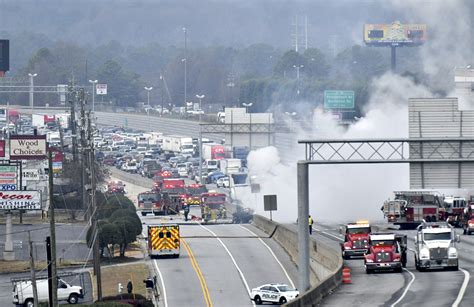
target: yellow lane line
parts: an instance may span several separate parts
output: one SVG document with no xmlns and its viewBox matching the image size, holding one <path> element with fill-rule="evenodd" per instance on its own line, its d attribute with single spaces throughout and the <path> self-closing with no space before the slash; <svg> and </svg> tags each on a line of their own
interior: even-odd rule
<svg viewBox="0 0 474 307">
<path fill-rule="evenodd" d="M 207 284 L 200 268 L 189 245 L 185 240 L 181 238 L 182 245 L 186 248 L 184 249 L 186 249 L 191 261 L 191 263 L 198 277 L 204 296 L 205 302 L 208 307 L 212 307 L 213 305 L 207 285 Z"/>
</svg>

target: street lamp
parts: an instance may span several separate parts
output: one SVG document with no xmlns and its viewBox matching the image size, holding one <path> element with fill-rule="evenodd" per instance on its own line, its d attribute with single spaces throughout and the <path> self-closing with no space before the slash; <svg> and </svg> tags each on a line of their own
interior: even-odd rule
<svg viewBox="0 0 474 307">
<path fill-rule="evenodd" d="M 144 87 L 144 88 L 147 92 L 147 106 L 146 110 L 147 114 L 148 128 L 150 132 L 151 130 L 151 125 L 149 116 L 150 110 L 150 91 L 154 88 L 152 87 Z"/>
<path fill-rule="evenodd" d="M 98 80 L 89 80 L 89 81 L 92 85 L 93 89 L 92 90 L 92 113 L 95 114 L 95 97 L 96 85 L 98 82 Z"/>
<path fill-rule="evenodd" d="M 29 73 L 30 81 L 29 98 L 29 104 L 33 111 L 34 107 L 34 100 L 33 96 L 34 92 L 34 81 L 33 79 L 39 74 L 35 73 Z"/>
<path fill-rule="evenodd" d="M 296 69 L 297 75 L 297 80 L 301 79 L 300 78 L 300 69 L 304 67 L 304 65 L 294 65 L 292 66 Z"/>
<path fill-rule="evenodd" d="M 298 114 L 295 112 L 285 112 L 286 115 L 291 116 L 295 116 Z"/>
<path fill-rule="evenodd" d="M 206 97 L 205 96 L 204 94 L 200 95 L 196 95 L 196 98 L 200 99 L 199 100 L 199 109 L 202 110 L 202 106 L 201 102 L 202 104 L 202 99 Z"/>
<path fill-rule="evenodd" d="M 246 107 L 246 113 L 248 113 L 248 108 L 252 106 L 253 105 L 252 101 L 251 103 L 242 103 L 243 106 Z"/>
<path fill-rule="evenodd" d="M 186 104 L 187 100 L 187 31 L 186 27 L 183 27 L 184 37 L 184 57 L 182 60 L 182 61 L 184 64 L 184 102 L 185 106 L 186 114 L 188 109 Z"/>
</svg>

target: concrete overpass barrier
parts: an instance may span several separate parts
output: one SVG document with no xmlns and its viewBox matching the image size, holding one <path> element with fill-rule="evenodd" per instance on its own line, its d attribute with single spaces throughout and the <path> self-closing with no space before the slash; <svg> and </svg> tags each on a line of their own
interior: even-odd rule
<svg viewBox="0 0 474 307">
<path fill-rule="evenodd" d="M 306 292 L 301 294 L 299 298 L 287 304 L 286 306 L 296 307 L 301 306 L 316 306 L 321 300 L 341 283 L 342 279 L 342 273 L 343 261 L 339 252 L 311 238 L 310 247 L 310 267 L 311 265 L 310 276 L 311 288 Z M 298 247 L 297 232 L 282 224 L 277 223 L 259 215 L 255 215 L 253 219 L 253 224 L 260 229 L 270 235 L 281 245 L 290 256 L 293 261 L 297 264 L 298 252 Z"/>
</svg>

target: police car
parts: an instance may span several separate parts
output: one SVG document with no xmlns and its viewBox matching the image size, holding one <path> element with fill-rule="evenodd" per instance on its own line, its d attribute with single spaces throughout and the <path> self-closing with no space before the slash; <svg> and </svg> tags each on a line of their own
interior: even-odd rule
<svg viewBox="0 0 474 307">
<path fill-rule="evenodd" d="M 299 291 L 290 287 L 285 284 L 274 283 L 270 284 L 266 284 L 256 288 L 252 289 L 250 297 L 258 306 L 264 302 L 267 302 L 283 304 L 294 299 L 299 295 Z"/>
</svg>

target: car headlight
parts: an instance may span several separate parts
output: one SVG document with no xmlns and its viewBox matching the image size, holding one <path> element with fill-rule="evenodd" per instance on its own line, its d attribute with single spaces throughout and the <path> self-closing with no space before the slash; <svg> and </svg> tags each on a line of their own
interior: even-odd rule
<svg viewBox="0 0 474 307">
<path fill-rule="evenodd" d="M 371 263 L 375 262 L 371 259 L 369 258 L 368 258 L 367 257 L 366 262 Z"/>
<path fill-rule="evenodd" d="M 469 228 L 470 227 L 474 227 L 474 223 L 468 223 Z"/>
<path fill-rule="evenodd" d="M 429 257 L 430 253 L 428 248 L 422 248 L 420 252 L 420 259 L 429 259 Z"/>
<path fill-rule="evenodd" d="M 399 256 L 398 258 L 394 258 L 393 261 L 396 262 L 400 261 L 400 260 Z"/>
<path fill-rule="evenodd" d="M 351 249 L 351 246 L 344 246 L 344 249 L 349 250 L 347 249 Z"/>
<path fill-rule="evenodd" d="M 451 246 L 448 250 L 448 258 L 457 258 L 458 256 L 456 248 L 452 247 Z"/>
</svg>

